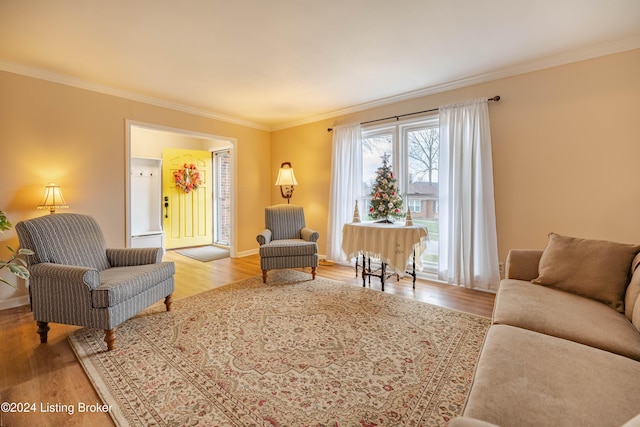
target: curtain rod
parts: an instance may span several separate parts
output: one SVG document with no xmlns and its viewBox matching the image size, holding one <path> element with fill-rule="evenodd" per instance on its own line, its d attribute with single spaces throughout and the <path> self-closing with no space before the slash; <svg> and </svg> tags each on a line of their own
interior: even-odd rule
<svg viewBox="0 0 640 427">
<path fill-rule="evenodd" d="M 430 109 L 411 113 L 409 113 L 388 117 L 367 121 L 359 123 L 362 125 L 376 122 L 381 121 L 393 119 L 399 120 L 399 118 L 414 115 L 431 112 L 439 111 L 439 108 Z M 487 99 L 489 101 L 493 101 L 497 102 L 502 98 L 498 95 L 495 96 Z M 333 131 L 333 128 L 328 128 L 327 131 L 329 132 Z"/>
</svg>

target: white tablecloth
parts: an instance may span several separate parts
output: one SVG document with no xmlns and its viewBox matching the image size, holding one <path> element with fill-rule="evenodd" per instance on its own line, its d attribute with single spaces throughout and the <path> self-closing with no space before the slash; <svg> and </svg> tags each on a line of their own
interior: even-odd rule
<svg viewBox="0 0 640 427">
<path fill-rule="evenodd" d="M 402 276 L 405 271 L 408 259 L 412 256 L 415 248 L 416 264 L 420 269 L 422 267 L 420 256 L 425 247 L 428 232 L 426 227 L 417 225 L 409 226 L 402 224 L 362 223 L 348 223 L 343 226 L 342 249 L 350 260 L 361 254 L 374 258 L 378 258 L 396 273 Z"/>
</svg>

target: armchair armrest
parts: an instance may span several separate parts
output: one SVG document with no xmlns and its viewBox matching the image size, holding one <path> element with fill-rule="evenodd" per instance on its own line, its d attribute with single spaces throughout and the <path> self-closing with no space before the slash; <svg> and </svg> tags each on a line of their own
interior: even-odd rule
<svg viewBox="0 0 640 427">
<path fill-rule="evenodd" d="M 120 267 L 153 264 L 161 262 L 163 254 L 162 248 L 121 248 L 117 249 L 106 249 L 106 255 L 109 262 L 112 267 Z"/>
<path fill-rule="evenodd" d="M 512 279 L 530 281 L 538 277 L 538 266 L 544 250 L 519 249 L 509 250 L 505 266 L 505 279 Z"/>
<path fill-rule="evenodd" d="M 56 282 L 63 282 L 67 283 L 71 286 L 84 285 L 90 290 L 96 289 L 100 284 L 100 277 L 97 269 L 86 267 L 72 266 L 49 263 L 40 263 L 29 267 L 30 276 L 30 280 L 39 283 L 43 281 L 50 280 Z"/>
<path fill-rule="evenodd" d="M 301 229 L 301 238 L 304 240 L 312 242 L 317 242 L 317 241 L 319 237 L 319 233 L 307 227 L 305 227 Z"/>
<path fill-rule="evenodd" d="M 271 230 L 265 228 L 262 232 L 257 235 L 256 239 L 260 246 L 261 246 L 270 242 L 271 240 L 272 234 Z"/>
</svg>

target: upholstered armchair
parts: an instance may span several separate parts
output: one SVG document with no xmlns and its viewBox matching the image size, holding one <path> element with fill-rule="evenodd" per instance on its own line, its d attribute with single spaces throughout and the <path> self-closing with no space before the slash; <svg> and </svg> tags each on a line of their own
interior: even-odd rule
<svg viewBox="0 0 640 427">
<path fill-rule="evenodd" d="M 50 322 L 105 329 L 105 340 L 108 350 L 114 349 L 116 327 L 123 322 L 163 297 L 168 312 L 171 308 L 175 268 L 173 262 L 161 262 L 162 248 L 107 249 L 102 231 L 95 220 L 90 216 L 78 214 L 53 214 L 17 223 L 15 228 L 22 248 L 30 249 L 35 253 L 26 257 L 29 273 L 29 291 L 32 311 L 38 327 L 41 343 L 46 343 Z"/>
<path fill-rule="evenodd" d="M 311 267 L 313 280 L 315 279 L 318 262 L 318 250 L 317 241 L 320 233 L 306 227 L 303 208 L 295 205 L 282 204 L 265 208 L 265 229 L 257 236 L 257 240 L 260 245 L 259 251 L 263 282 L 266 283 L 268 270 L 277 269 Z"/>
</svg>

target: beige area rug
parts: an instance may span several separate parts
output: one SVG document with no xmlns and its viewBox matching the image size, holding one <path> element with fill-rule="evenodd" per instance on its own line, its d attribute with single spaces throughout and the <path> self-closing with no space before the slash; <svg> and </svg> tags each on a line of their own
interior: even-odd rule
<svg viewBox="0 0 640 427">
<path fill-rule="evenodd" d="M 156 307 L 122 324 L 118 329 L 115 351 L 106 352 L 102 331 L 83 329 L 70 334 L 69 340 L 86 372 L 105 403 L 114 406 L 111 415 L 119 426 L 333 426 L 442 426 L 461 412 L 467 397 L 480 351 L 490 323 L 489 319 L 445 309 L 381 292 L 320 278 L 312 281 L 310 275 L 300 271 L 280 270 L 271 273 L 265 286 L 259 276 L 176 301 L 172 313 Z"/>
<path fill-rule="evenodd" d="M 179 250 L 175 251 L 181 255 L 185 256 L 204 262 L 208 262 L 220 259 L 227 258 L 230 256 L 230 250 L 222 248 L 211 245 L 204 246 L 184 249 Z"/>
</svg>

